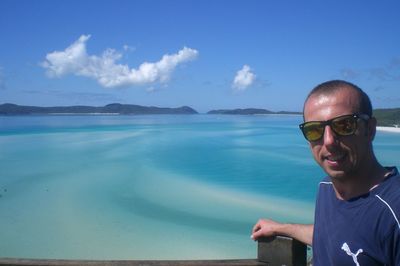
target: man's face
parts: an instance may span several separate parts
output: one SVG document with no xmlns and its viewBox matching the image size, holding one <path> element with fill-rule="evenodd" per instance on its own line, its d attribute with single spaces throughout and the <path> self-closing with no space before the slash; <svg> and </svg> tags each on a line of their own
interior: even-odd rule
<svg viewBox="0 0 400 266">
<path fill-rule="evenodd" d="M 368 122 L 358 119 L 358 128 L 354 135 L 346 136 L 339 136 L 333 131 L 329 125 L 325 127 L 324 136 L 319 140 L 310 142 L 310 147 L 315 160 L 324 170 L 327 174 L 333 178 L 340 179 L 347 179 L 358 175 L 360 170 L 367 164 L 372 152 L 372 147 L 371 143 L 376 132 L 367 126 Z M 359 97 L 356 91 L 349 89 L 342 89 L 330 95 L 323 95 L 311 96 L 305 104 L 304 114 L 305 122 L 312 121 L 325 121 L 340 116 L 352 114 L 359 112 Z"/>
</svg>

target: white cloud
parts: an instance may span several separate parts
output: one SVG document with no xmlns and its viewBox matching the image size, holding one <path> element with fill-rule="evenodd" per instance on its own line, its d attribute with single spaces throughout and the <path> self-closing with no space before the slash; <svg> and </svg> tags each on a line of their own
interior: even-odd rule
<svg viewBox="0 0 400 266">
<path fill-rule="evenodd" d="M 148 87 L 146 90 L 146 92 L 151 93 L 155 92 L 157 89 L 155 87 L 151 86 L 152 87 Z"/>
<path fill-rule="evenodd" d="M 400 57 L 395 57 L 387 64 L 383 65 L 374 67 L 370 67 L 365 69 L 359 69 L 345 68 L 340 71 L 340 76 L 345 79 L 362 79 L 375 80 L 380 82 L 393 81 L 400 81 Z"/>
<path fill-rule="evenodd" d="M 356 79 L 359 75 L 360 77 L 360 73 L 357 70 L 350 68 L 343 68 L 345 69 L 341 69 L 341 76 L 345 79 Z"/>
<path fill-rule="evenodd" d="M 242 69 L 238 71 L 237 72 L 233 82 L 232 87 L 236 90 L 245 90 L 254 83 L 256 76 L 255 74 L 251 72 L 251 68 L 247 65 L 244 65 Z"/>
<path fill-rule="evenodd" d="M 116 87 L 124 85 L 136 85 L 149 84 L 157 82 L 164 83 L 169 80 L 173 72 L 178 65 L 188 61 L 194 60 L 199 55 L 197 50 L 185 47 L 176 53 L 171 55 L 167 54 L 162 57 L 158 62 L 144 62 L 137 69 L 131 68 L 127 65 L 119 64 L 115 63 L 124 56 L 113 49 L 107 49 L 100 56 L 94 55 L 88 55 L 86 49 L 86 43 L 89 39 L 91 35 L 82 35 L 79 39 L 72 44 L 63 51 L 56 51 L 46 55 L 46 60 L 40 64 L 47 69 L 47 73 L 49 77 L 60 77 L 64 75 L 71 74 L 92 78 L 96 80 L 104 87 Z"/>
<path fill-rule="evenodd" d="M 124 51 L 129 52 L 135 51 L 137 49 L 135 47 L 131 46 L 125 44 L 123 47 Z"/>
</svg>

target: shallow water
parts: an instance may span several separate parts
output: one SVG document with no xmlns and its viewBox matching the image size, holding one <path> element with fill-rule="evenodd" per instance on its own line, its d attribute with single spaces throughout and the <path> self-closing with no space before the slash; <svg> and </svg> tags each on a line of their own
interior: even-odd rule
<svg viewBox="0 0 400 266">
<path fill-rule="evenodd" d="M 0 117 L 0 248 L 0 257 L 87 259 L 220 259 L 256 257 L 256 244 L 249 238 L 252 225 L 261 217 L 268 217 L 282 221 L 312 223 L 315 194 L 318 182 L 325 175 L 314 162 L 297 126 L 301 120 L 301 116 L 274 116 L 162 115 L 158 116 L 34 116 Z M 379 159 L 386 165 L 397 165 L 400 152 L 400 134 L 378 133 L 375 146 Z"/>
</svg>

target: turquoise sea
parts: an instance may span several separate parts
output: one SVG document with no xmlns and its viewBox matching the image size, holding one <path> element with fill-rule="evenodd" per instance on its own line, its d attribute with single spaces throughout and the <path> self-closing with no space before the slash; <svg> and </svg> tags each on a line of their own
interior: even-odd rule
<svg viewBox="0 0 400 266">
<path fill-rule="evenodd" d="M 297 126 L 301 121 L 301 116 L 278 115 L 248 116 L 192 115 L 100 116 L 0 116 L 0 257 L 79 259 L 227 259 L 256 257 L 256 243 L 250 239 L 251 228 L 260 217 L 267 217 L 283 221 L 309 223 L 313 221 L 314 202 L 318 183 L 324 174 L 312 159 L 310 151 Z M 400 151 L 400 134 L 378 132 L 374 147 L 379 160 L 386 165 L 399 165 Z"/>
</svg>

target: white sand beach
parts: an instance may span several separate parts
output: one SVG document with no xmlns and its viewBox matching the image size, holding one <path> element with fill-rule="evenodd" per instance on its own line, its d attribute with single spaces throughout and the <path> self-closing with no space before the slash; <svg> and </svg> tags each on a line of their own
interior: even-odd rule
<svg viewBox="0 0 400 266">
<path fill-rule="evenodd" d="M 384 127 L 378 126 L 377 129 L 378 131 L 391 132 L 396 133 L 400 133 L 400 128 L 396 127 Z"/>
</svg>

